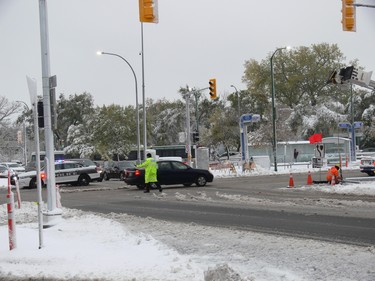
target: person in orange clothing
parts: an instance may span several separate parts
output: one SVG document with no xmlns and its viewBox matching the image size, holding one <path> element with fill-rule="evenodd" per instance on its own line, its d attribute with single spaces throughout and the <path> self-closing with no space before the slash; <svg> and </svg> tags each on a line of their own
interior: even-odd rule
<svg viewBox="0 0 375 281">
<path fill-rule="evenodd" d="M 336 184 L 337 182 L 338 184 L 341 180 L 340 174 L 339 173 L 340 167 L 337 165 L 334 166 L 328 170 L 326 177 L 327 181 L 330 183 L 331 183 L 333 176 L 334 176 Z"/>
</svg>

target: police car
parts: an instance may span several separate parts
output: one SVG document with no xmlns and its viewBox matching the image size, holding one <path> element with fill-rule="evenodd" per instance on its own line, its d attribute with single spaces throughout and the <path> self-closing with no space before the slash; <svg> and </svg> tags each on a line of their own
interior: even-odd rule
<svg viewBox="0 0 375 281">
<path fill-rule="evenodd" d="M 366 157 L 362 157 L 361 161 L 360 162 L 360 170 L 362 173 L 366 173 L 370 176 L 374 176 L 375 174 L 375 157 L 372 157 L 368 156 Z"/>
<path fill-rule="evenodd" d="M 101 178 L 100 173 L 95 166 L 84 167 L 83 165 L 74 161 L 63 160 L 55 163 L 55 176 L 56 184 L 70 184 L 74 185 L 87 186 L 90 182 L 95 181 L 100 181 Z M 23 173 L 18 175 L 19 179 L 19 186 L 21 187 L 36 188 L 37 185 L 36 180 L 36 170 Z M 45 171 L 41 172 L 42 185 L 45 186 L 47 178 Z"/>
</svg>

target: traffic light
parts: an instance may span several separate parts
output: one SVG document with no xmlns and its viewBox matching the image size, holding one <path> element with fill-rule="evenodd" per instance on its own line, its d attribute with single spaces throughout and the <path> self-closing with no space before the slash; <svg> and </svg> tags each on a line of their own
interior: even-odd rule
<svg viewBox="0 0 375 281">
<path fill-rule="evenodd" d="M 348 31 L 355 32 L 356 30 L 356 13 L 355 0 L 342 0 L 342 25 L 343 31 Z"/>
<path fill-rule="evenodd" d="M 139 8 L 140 18 L 140 22 L 157 23 L 158 23 L 158 0 L 139 0 Z"/>
<path fill-rule="evenodd" d="M 345 68 L 340 69 L 339 75 L 341 76 L 341 80 L 344 81 L 346 81 L 352 79 L 352 75 L 354 70 L 354 66 L 350 66 Z"/>
<path fill-rule="evenodd" d="M 198 143 L 199 141 L 199 132 L 193 132 L 193 141 L 194 143 Z"/>
<path fill-rule="evenodd" d="M 38 120 L 38 124 L 39 128 L 44 128 L 44 114 L 43 103 L 42 101 L 38 101 L 37 106 Z"/>
<path fill-rule="evenodd" d="M 216 100 L 217 98 L 216 80 L 215 78 L 214 78 L 209 80 L 209 92 L 211 100 Z"/>
</svg>

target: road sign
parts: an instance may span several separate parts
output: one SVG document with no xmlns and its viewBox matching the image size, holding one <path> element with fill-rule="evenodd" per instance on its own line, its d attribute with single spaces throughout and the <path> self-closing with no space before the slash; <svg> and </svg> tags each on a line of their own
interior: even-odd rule
<svg viewBox="0 0 375 281">
<path fill-rule="evenodd" d="M 318 143 L 317 145 L 316 143 L 315 152 L 315 156 L 318 158 L 324 158 L 325 156 L 325 147 L 323 143 Z"/>
<path fill-rule="evenodd" d="M 353 128 L 358 128 L 363 126 L 364 125 L 363 122 L 354 122 L 353 124 Z"/>
<path fill-rule="evenodd" d="M 243 114 L 241 117 L 241 121 L 242 123 L 253 122 L 258 122 L 260 119 L 260 115 L 258 114 Z"/>
<path fill-rule="evenodd" d="M 351 124 L 349 123 L 340 123 L 337 125 L 341 128 L 350 128 L 351 126 Z"/>
</svg>

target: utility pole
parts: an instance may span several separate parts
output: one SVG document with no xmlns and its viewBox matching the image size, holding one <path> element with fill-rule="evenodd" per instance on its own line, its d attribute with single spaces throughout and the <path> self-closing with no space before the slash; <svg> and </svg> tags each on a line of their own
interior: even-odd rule
<svg viewBox="0 0 375 281">
<path fill-rule="evenodd" d="M 193 89 L 191 90 L 187 85 L 187 92 L 183 94 L 183 98 L 185 99 L 186 103 L 186 150 L 188 157 L 188 162 L 190 166 L 191 164 L 192 157 L 191 152 L 191 138 L 190 117 L 190 99 L 192 94 L 194 94 L 196 101 L 196 112 L 195 110 L 196 118 L 196 125 L 197 133 L 199 129 L 198 112 L 197 107 L 198 109 L 198 100 L 200 96 L 200 92 L 204 90 L 208 89 L 208 87 L 206 88 L 195 90 L 197 89 Z"/>
<path fill-rule="evenodd" d="M 54 140 L 52 128 L 51 115 L 50 86 L 50 71 L 49 48 L 48 21 L 46 0 L 39 0 L 40 31 L 41 41 L 41 50 L 42 72 L 43 96 L 44 124 L 46 154 L 47 162 L 46 160 L 47 176 L 47 210 L 44 214 L 46 225 L 53 225 L 56 217 L 61 216 L 61 210 L 57 210 L 56 205 L 56 189 L 55 187 L 56 183 L 55 179 L 54 154 Z"/>
<path fill-rule="evenodd" d="M 185 99 L 186 103 L 186 150 L 188 158 L 188 164 L 191 165 L 191 140 L 190 121 L 190 99 L 192 92 L 189 91 L 189 88 L 188 91 L 188 92 L 183 95 Z"/>
</svg>

